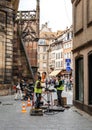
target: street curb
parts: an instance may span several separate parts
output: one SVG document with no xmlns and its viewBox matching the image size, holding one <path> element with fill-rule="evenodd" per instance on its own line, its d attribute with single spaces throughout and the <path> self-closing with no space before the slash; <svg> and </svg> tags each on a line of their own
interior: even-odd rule
<svg viewBox="0 0 92 130">
<path fill-rule="evenodd" d="M 73 106 L 74 107 L 71 107 L 72 110 L 78 113 L 82 116 L 91 121 L 92 121 L 92 116 L 85 112 Z"/>
</svg>

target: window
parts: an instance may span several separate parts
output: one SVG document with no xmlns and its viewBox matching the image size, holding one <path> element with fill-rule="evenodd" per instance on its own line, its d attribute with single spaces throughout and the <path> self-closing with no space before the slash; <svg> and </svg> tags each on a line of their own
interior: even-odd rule
<svg viewBox="0 0 92 130">
<path fill-rule="evenodd" d="M 46 60 L 46 55 L 43 55 L 43 60 Z"/>
<path fill-rule="evenodd" d="M 61 61 L 61 67 L 63 67 L 63 61 Z"/>
<path fill-rule="evenodd" d="M 63 58 L 63 53 L 61 51 L 61 58 Z"/>
<path fill-rule="evenodd" d="M 43 52 L 46 52 L 46 48 L 47 50 L 46 46 L 43 46 Z"/>
<path fill-rule="evenodd" d="M 43 63 L 43 68 L 46 68 L 46 63 Z"/>
<path fill-rule="evenodd" d="M 65 52 L 64 56 L 65 60 L 67 58 L 67 54 Z"/>
<path fill-rule="evenodd" d="M 38 43 L 41 45 L 44 45 L 45 44 L 45 40 L 44 39 L 40 39 Z"/>
<path fill-rule="evenodd" d="M 84 76 L 83 69 L 83 57 L 81 57 L 77 59 L 75 63 L 76 63 L 75 66 L 76 69 L 74 70 L 76 70 L 75 73 L 76 80 L 75 78 L 76 83 L 76 87 L 75 91 L 76 95 L 76 100 L 78 100 L 82 102 L 83 102 L 83 96 L 84 92 L 83 94 L 84 85 L 83 82 L 84 84 L 83 74 Z"/>
<path fill-rule="evenodd" d="M 67 33 L 67 40 L 69 40 L 69 33 Z"/>
<path fill-rule="evenodd" d="M 56 53 L 56 59 L 60 59 L 60 54 L 62 53 Z"/>
<path fill-rule="evenodd" d="M 73 32 L 71 30 L 70 35 L 70 39 L 74 38 L 73 37 Z"/>
<path fill-rule="evenodd" d="M 56 68 L 60 68 L 61 66 L 61 61 L 57 61 L 59 62 L 56 62 Z"/>
<path fill-rule="evenodd" d="M 51 58 L 55 58 L 55 53 L 52 53 Z"/>
</svg>

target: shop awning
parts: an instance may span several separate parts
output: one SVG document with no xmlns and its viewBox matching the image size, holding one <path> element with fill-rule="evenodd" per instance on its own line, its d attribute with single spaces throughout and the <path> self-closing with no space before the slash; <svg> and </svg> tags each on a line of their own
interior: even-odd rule
<svg viewBox="0 0 92 130">
<path fill-rule="evenodd" d="M 56 71 L 52 71 L 49 75 L 50 76 L 56 76 L 62 71 L 60 70 L 54 70 Z"/>
</svg>

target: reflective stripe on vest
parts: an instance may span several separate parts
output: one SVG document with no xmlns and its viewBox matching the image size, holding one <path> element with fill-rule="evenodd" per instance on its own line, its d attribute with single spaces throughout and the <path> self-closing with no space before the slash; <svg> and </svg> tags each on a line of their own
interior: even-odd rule
<svg viewBox="0 0 92 130">
<path fill-rule="evenodd" d="M 39 82 L 41 81 L 37 80 L 35 84 L 34 92 L 37 93 L 42 93 L 42 88 L 37 88 L 38 81 Z"/>
<path fill-rule="evenodd" d="M 57 90 L 64 90 L 64 84 L 63 84 L 59 87 L 57 87 Z"/>
</svg>

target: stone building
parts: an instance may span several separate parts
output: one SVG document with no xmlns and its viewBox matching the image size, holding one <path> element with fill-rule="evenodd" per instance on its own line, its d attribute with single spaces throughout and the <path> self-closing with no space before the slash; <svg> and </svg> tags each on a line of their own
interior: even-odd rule
<svg viewBox="0 0 92 130">
<path fill-rule="evenodd" d="M 73 41 L 73 52 L 74 60 L 73 58 L 74 64 L 74 92 L 73 101 L 74 105 L 82 110 L 86 111 L 87 112 L 92 115 L 92 0 L 70 0 L 72 1 L 73 11 L 73 30 L 74 34 Z"/>
<path fill-rule="evenodd" d="M 70 28 L 66 28 L 66 30 L 60 32 L 62 33 L 58 35 L 60 36 L 56 36 L 58 37 L 50 44 L 50 51 L 51 49 L 50 53 L 51 57 L 50 62 L 51 60 L 50 67 L 51 68 L 53 69 L 51 70 L 55 70 L 51 72 L 53 73 L 50 73 L 50 76 L 56 76 L 58 74 L 62 74 L 60 75 L 65 76 L 67 77 L 72 74 L 73 73 L 71 73 L 73 69 L 72 50 L 72 43 L 73 45 L 72 40 L 72 32 L 73 34 L 72 25 Z M 69 69 L 71 70 L 66 70 L 66 67 Z M 67 59 L 69 62 L 66 62 Z"/>
<path fill-rule="evenodd" d="M 16 11 L 18 10 L 19 0 L 0 0 L 0 50 L 1 48 L 0 55 L 0 95 L 2 95 L 9 94 L 9 93 L 12 88 L 14 81 L 18 79 L 18 78 L 23 79 L 24 77 L 32 79 L 34 83 L 34 81 L 35 75 L 37 71 L 38 66 L 37 65 L 37 44 L 39 37 L 39 16 L 40 8 L 39 6 L 40 0 L 36 0 L 37 3 L 36 10 L 26 11 Z"/>
<path fill-rule="evenodd" d="M 72 52 L 73 42 L 73 30 L 72 25 L 71 27 L 66 29 L 63 35 L 63 62 L 64 60 L 63 65 L 63 69 L 66 69 L 67 67 L 71 67 L 70 68 L 73 72 L 73 56 Z M 66 60 L 70 60 L 70 64 L 69 62 L 66 62 Z"/>
<path fill-rule="evenodd" d="M 15 82 L 17 78 L 18 78 L 26 80 L 30 79 L 31 80 L 35 81 L 35 78 L 38 67 L 37 64 L 37 50 L 39 35 L 39 4 L 39 0 L 37 0 L 37 3 L 36 10 L 24 11 L 18 11 L 16 17 L 15 25 L 14 30 L 14 35 L 13 52 L 13 78 Z"/>
<path fill-rule="evenodd" d="M 19 0 L 0 0 L 0 93 L 2 93 L 2 89 L 7 89 L 11 86 L 9 85 L 12 81 L 12 69 L 13 53 L 13 30 L 15 15 L 16 13 L 18 8 Z"/>
<path fill-rule="evenodd" d="M 49 28 L 47 23 L 46 23 L 42 25 L 39 36 L 40 36 L 38 43 L 38 70 L 42 75 L 42 72 L 46 72 L 48 76 L 49 71 L 50 73 L 49 62 L 49 49 L 50 43 L 54 38 L 55 40 L 55 37 L 56 33 L 51 31 L 51 28 Z"/>
<path fill-rule="evenodd" d="M 50 47 L 50 65 L 49 66 L 52 71 L 51 72 L 49 75 L 51 76 L 55 76 L 59 73 L 60 73 L 63 68 L 63 41 L 62 40 L 63 30 L 60 35 L 55 38 L 57 39 L 53 39 L 55 40 L 51 42 Z"/>
</svg>

